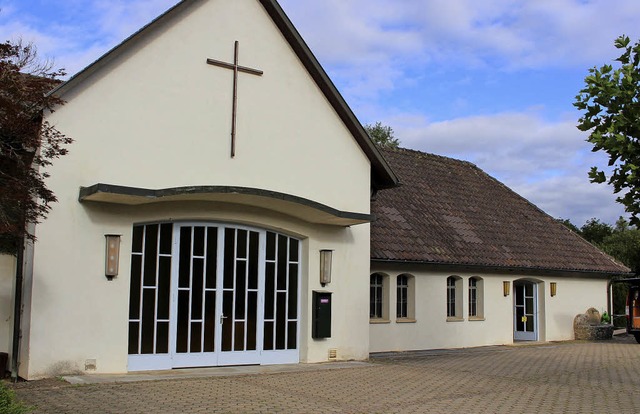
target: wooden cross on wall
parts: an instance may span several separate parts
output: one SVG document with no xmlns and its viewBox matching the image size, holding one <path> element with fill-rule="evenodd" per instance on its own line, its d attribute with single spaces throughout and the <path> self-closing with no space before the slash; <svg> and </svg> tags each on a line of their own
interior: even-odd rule
<svg viewBox="0 0 640 414">
<path fill-rule="evenodd" d="M 241 72 L 259 76 L 263 76 L 263 71 L 238 65 L 239 53 L 239 42 L 235 40 L 234 49 L 234 60 L 233 64 L 208 58 L 206 63 L 213 65 L 233 70 L 234 71 L 233 86 L 232 122 L 231 137 L 231 158 L 235 157 L 236 129 L 237 107 L 237 103 L 238 73 Z"/>
</svg>

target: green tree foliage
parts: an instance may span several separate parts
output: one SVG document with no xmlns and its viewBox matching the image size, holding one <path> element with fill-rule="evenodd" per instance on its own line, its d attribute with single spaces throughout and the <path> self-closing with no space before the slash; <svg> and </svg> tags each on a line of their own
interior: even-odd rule
<svg viewBox="0 0 640 414">
<path fill-rule="evenodd" d="M 374 125 L 368 124 L 364 125 L 364 127 L 374 143 L 380 147 L 387 148 L 399 148 L 400 141 L 394 137 L 394 132 L 392 128 L 384 125 L 380 122 L 376 122 Z"/>
<path fill-rule="evenodd" d="M 621 36 L 615 40 L 615 47 L 623 52 L 616 60 L 616 68 L 608 64 L 601 67 L 589 69 L 589 74 L 585 79 L 585 86 L 576 97 L 574 106 L 583 112 L 577 126 L 582 131 L 590 131 L 587 141 L 593 144 L 593 151 L 604 151 L 609 157 L 609 165 L 613 170 L 608 174 L 603 170 L 593 166 L 589 174 L 590 180 L 595 183 L 607 182 L 613 186 L 614 193 L 624 193 L 616 199 L 624 205 L 627 212 L 631 213 L 631 224 L 640 225 L 640 220 L 637 216 L 640 212 L 640 137 L 640 41 L 632 45 L 628 36 Z"/>
<path fill-rule="evenodd" d="M 561 224 L 562 224 L 574 232 L 578 234 L 581 234 L 581 232 L 579 228 L 575 225 L 568 219 L 564 219 L 560 218 L 559 219 L 555 219 Z"/>
<path fill-rule="evenodd" d="M 616 222 L 614 227 L 613 230 L 615 232 L 622 232 L 626 231 L 630 229 L 630 225 L 629 223 L 624 217 L 620 216 Z"/>
<path fill-rule="evenodd" d="M 624 264 L 629 267 L 632 271 L 636 272 L 640 271 L 640 231 L 635 228 L 623 231 L 616 231 L 605 239 L 601 246 L 604 251 Z"/>
<path fill-rule="evenodd" d="M 27 223 L 37 223 L 45 218 L 50 209 L 50 204 L 56 201 L 55 194 L 45 185 L 45 180 L 48 176 L 44 168 L 51 165 L 52 161 L 67 152 L 65 146 L 73 141 L 59 132 L 55 127 L 43 120 L 42 112 L 51 111 L 63 103 L 61 99 L 48 94 L 64 74 L 63 70 L 52 70 L 51 64 L 39 62 L 34 46 L 8 41 L 0 44 L 0 253 L 16 254 L 21 240 L 25 237 L 33 239 L 25 230 Z"/>
<path fill-rule="evenodd" d="M 581 227 L 580 232 L 583 238 L 590 242 L 599 246 L 603 244 L 604 240 L 608 237 L 613 234 L 613 228 L 609 224 L 601 222 L 600 220 L 595 218 L 591 218 Z"/>
<path fill-rule="evenodd" d="M 579 229 L 577 233 L 590 242 L 595 245 L 608 254 L 631 269 L 632 272 L 636 273 L 640 272 L 640 231 L 621 216 L 616 222 L 614 227 L 595 218 L 590 219 Z M 626 299 L 628 288 L 626 284 L 621 283 L 619 284 L 614 284 L 612 289 L 613 299 L 613 315 L 624 315 Z M 614 319 L 615 326 L 623 326 L 625 322 L 624 317 Z M 575 227 L 569 220 L 558 220 L 570 228 Z"/>
<path fill-rule="evenodd" d="M 633 226 L 632 227 L 625 218 L 621 217 L 616 221 L 615 227 L 603 222 L 595 218 L 588 220 L 580 229 L 578 233 L 588 241 L 595 245 L 608 254 L 627 266 L 634 272 L 640 272 L 640 230 Z"/>
</svg>

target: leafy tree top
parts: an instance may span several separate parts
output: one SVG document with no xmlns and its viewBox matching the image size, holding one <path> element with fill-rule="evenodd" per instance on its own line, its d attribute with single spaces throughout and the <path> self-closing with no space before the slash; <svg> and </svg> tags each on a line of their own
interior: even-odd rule
<svg viewBox="0 0 640 414">
<path fill-rule="evenodd" d="M 589 173 L 591 182 L 598 183 L 608 182 L 613 188 L 614 194 L 623 193 L 617 199 L 631 215 L 631 224 L 640 224 L 640 220 L 637 216 L 640 212 L 640 57 L 640 42 L 632 44 L 628 36 L 621 36 L 615 40 L 615 47 L 623 52 L 616 60 L 616 68 L 609 64 L 589 69 L 589 74 L 585 79 L 585 86 L 576 97 L 574 104 L 582 113 L 577 126 L 581 131 L 588 131 L 590 135 L 587 139 L 593 146 L 593 152 L 604 151 L 609 157 L 609 165 L 613 170 L 609 173 L 597 167 L 592 167 Z"/>
<path fill-rule="evenodd" d="M 399 147 L 400 141 L 394 137 L 394 132 L 392 128 L 388 126 L 384 125 L 380 122 L 376 122 L 374 125 L 368 124 L 364 125 L 365 129 L 375 144 L 380 147 L 387 148 L 394 148 L 394 149 Z"/>
<path fill-rule="evenodd" d="M 561 224 L 562 224 L 571 230 L 575 233 L 581 235 L 581 232 L 579 228 L 570 221 L 570 219 L 565 219 L 559 218 L 555 220 L 557 221 Z"/>
<path fill-rule="evenodd" d="M 609 236 L 613 234 L 614 230 L 612 226 L 599 220 L 600 219 L 592 218 L 581 227 L 580 232 L 583 238 L 592 243 L 599 245 Z"/>
<path fill-rule="evenodd" d="M 63 70 L 53 70 L 51 63 L 39 61 L 35 47 L 17 42 L 6 41 L 0 44 L 0 253 L 8 253 L 15 254 L 23 237 L 35 239 L 25 231 L 27 223 L 37 223 L 45 218 L 50 209 L 50 204 L 56 201 L 54 193 L 46 186 L 45 179 L 49 176 L 44 169 L 51 164 L 53 160 L 67 153 L 66 145 L 71 143 L 72 139 L 64 135 L 43 119 L 43 113 L 47 111 L 52 112 L 56 106 L 63 104 L 62 100 L 48 93 L 59 82 L 58 78 L 64 75 Z"/>
<path fill-rule="evenodd" d="M 614 227 L 596 218 L 589 219 L 582 227 L 578 228 L 567 219 L 557 219 L 558 221 L 577 233 L 585 239 L 630 268 L 634 272 L 640 272 L 640 230 L 633 226 L 623 217 L 619 217 Z"/>
</svg>

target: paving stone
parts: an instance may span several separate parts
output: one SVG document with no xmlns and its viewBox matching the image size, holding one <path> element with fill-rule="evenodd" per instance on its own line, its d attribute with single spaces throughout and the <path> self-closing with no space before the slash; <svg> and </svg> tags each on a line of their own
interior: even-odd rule
<svg viewBox="0 0 640 414">
<path fill-rule="evenodd" d="M 475 348 L 460 350 L 395 353 L 372 356 L 372 364 L 356 364 L 348 368 L 311 370 L 308 365 L 298 370 L 284 372 L 117 383 L 101 383 L 86 385 L 72 385 L 57 379 L 51 379 L 11 385 L 20 399 L 36 407 L 36 413 L 306 413 L 314 412 L 333 413 L 543 413 L 640 413 L 640 347 L 632 337 L 620 336 L 610 341 L 594 342 L 579 341 L 533 346 Z"/>
</svg>

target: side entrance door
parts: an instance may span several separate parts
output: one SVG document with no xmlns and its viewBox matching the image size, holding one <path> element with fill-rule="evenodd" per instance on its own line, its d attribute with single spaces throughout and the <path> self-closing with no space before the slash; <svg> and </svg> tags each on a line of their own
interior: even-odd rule
<svg viewBox="0 0 640 414">
<path fill-rule="evenodd" d="M 527 281 L 515 281 L 514 286 L 515 295 L 514 302 L 514 340 L 520 340 L 535 341 L 538 337 L 537 331 L 538 327 L 537 314 L 537 284 Z"/>
<path fill-rule="evenodd" d="M 135 226 L 133 239 L 129 334 L 129 371 L 185 367 L 298 362 L 300 242 L 294 238 L 268 231 L 246 227 L 196 223 L 165 223 Z"/>
</svg>

